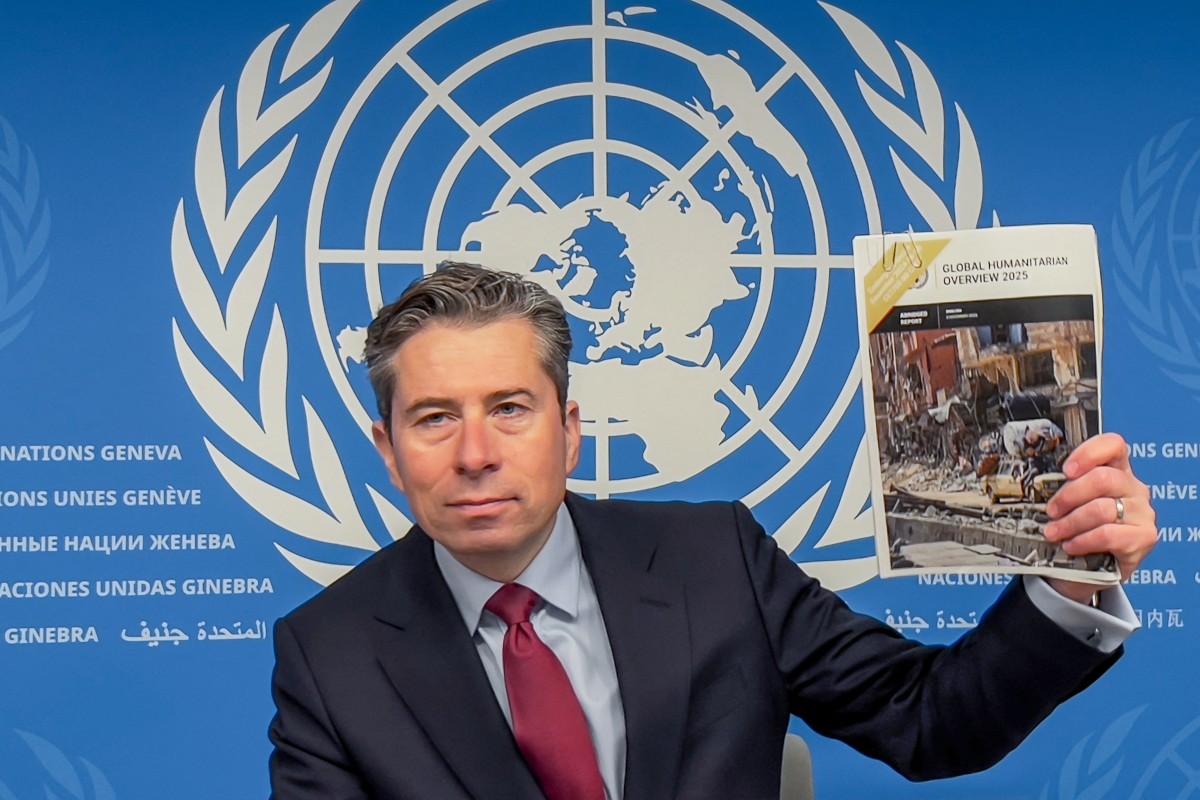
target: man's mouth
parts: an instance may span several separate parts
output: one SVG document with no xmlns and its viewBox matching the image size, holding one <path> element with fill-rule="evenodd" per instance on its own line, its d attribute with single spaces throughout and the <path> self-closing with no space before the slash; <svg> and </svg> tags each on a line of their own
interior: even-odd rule
<svg viewBox="0 0 1200 800">
<path fill-rule="evenodd" d="M 459 500 L 449 504 L 451 508 L 469 515 L 485 515 L 498 511 L 508 504 L 516 501 L 514 497 L 482 497 L 480 498 L 471 498 Z"/>
</svg>

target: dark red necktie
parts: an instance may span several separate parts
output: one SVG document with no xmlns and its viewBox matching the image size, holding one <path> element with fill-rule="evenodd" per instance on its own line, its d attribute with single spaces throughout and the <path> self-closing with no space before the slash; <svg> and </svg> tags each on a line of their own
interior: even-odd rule
<svg viewBox="0 0 1200 800">
<path fill-rule="evenodd" d="M 548 800 L 605 800 L 605 791 L 592 741 L 583 712 L 566 673 L 557 657 L 537 635 L 530 621 L 530 614 L 541 599 L 534 591 L 517 584 L 505 584 L 494 594 L 484 607 L 509 625 L 503 642 L 503 659 L 506 687 L 516 741 Z"/>
</svg>

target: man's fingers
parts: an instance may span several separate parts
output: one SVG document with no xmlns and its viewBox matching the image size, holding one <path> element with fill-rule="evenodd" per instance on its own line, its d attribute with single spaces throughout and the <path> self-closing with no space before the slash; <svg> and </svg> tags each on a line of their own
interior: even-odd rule
<svg viewBox="0 0 1200 800">
<path fill-rule="evenodd" d="M 1090 530 L 1111 524 L 1122 524 L 1129 529 L 1148 522 L 1153 523 L 1153 512 L 1146 500 L 1132 496 L 1122 499 L 1124 510 L 1124 517 L 1120 521 L 1115 497 L 1102 496 L 1091 500 L 1075 509 L 1065 516 L 1046 525 L 1044 534 L 1048 540 L 1057 542 L 1073 538 Z"/>
<path fill-rule="evenodd" d="M 1047 505 L 1046 512 L 1053 519 L 1061 519 L 1098 498 L 1109 498 L 1109 511 L 1113 509 L 1112 498 L 1148 500 L 1149 494 L 1148 488 L 1126 469 L 1108 465 L 1094 467 L 1084 474 L 1065 483 Z"/>
<path fill-rule="evenodd" d="M 1061 543 L 1065 553 L 1072 556 L 1081 556 L 1096 553 L 1111 553 L 1116 557 L 1122 578 L 1127 578 L 1150 553 L 1157 541 L 1156 515 L 1147 498 L 1136 496 L 1123 497 L 1124 518 L 1117 522 L 1118 512 L 1115 497 L 1097 497 L 1075 509 L 1064 517 L 1048 524 L 1044 531 L 1047 540 Z"/>
<path fill-rule="evenodd" d="M 1097 553 L 1110 552 L 1116 557 L 1122 578 L 1128 578 L 1131 573 L 1138 568 L 1153 547 L 1156 541 L 1156 532 L 1147 526 L 1133 526 L 1117 523 L 1102 525 L 1065 541 L 1062 545 L 1064 552 L 1072 556 L 1081 556 Z"/>
<path fill-rule="evenodd" d="M 1130 470 L 1129 447 L 1123 437 L 1114 433 L 1104 433 L 1091 438 L 1084 442 L 1075 449 L 1064 464 L 1063 470 L 1069 479 L 1076 478 L 1099 466 L 1110 466 L 1127 472 Z"/>
<path fill-rule="evenodd" d="M 1132 473 L 1128 445 L 1120 435 L 1102 434 L 1088 440 L 1075 449 L 1062 468 L 1068 479 L 1046 506 L 1046 511 L 1052 520 L 1043 530 L 1047 540 L 1060 543 L 1067 555 L 1080 556 L 1098 553 L 1111 553 L 1116 557 L 1122 578 L 1128 578 L 1147 556 L 1157 541 L 1156 514 L 1150 503 L 1150 490 Z"/>
</svg>

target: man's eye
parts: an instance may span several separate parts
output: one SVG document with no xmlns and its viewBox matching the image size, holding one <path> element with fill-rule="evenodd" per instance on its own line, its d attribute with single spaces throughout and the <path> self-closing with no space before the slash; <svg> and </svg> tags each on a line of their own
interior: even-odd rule
<svg viewBox="0 0 1200 800">
<path fill-rule="evenodd" d="M 447 419 L 447 414 L 439 412 L 425 415 L 419 419 L 417 424 L 420 426 L 434 426 L 444 423 Z"/>
<path fill-rule="evenodd" d="M 518 404 L 512 402 L 500 404 L 497 408 L 497 413 L 503 416 L 513 416 L 517 415 L 523 411 L 524 407 Z"/>
</svg>

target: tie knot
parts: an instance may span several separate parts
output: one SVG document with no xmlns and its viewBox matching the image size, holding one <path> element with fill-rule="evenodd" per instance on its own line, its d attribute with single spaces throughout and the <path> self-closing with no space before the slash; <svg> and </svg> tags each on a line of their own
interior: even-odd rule
<svg viewBox="0 0 1200 800">
<path fill-rule="evenodd" d="M 493 613 L 507 624 L 512 625 L 529 621 L 531 613 L 541 599 L 537 593 L 527 587 L 514 583 L 509 583 L 498 589 L 485 605 L 485 609 Z"/>
</svg>

